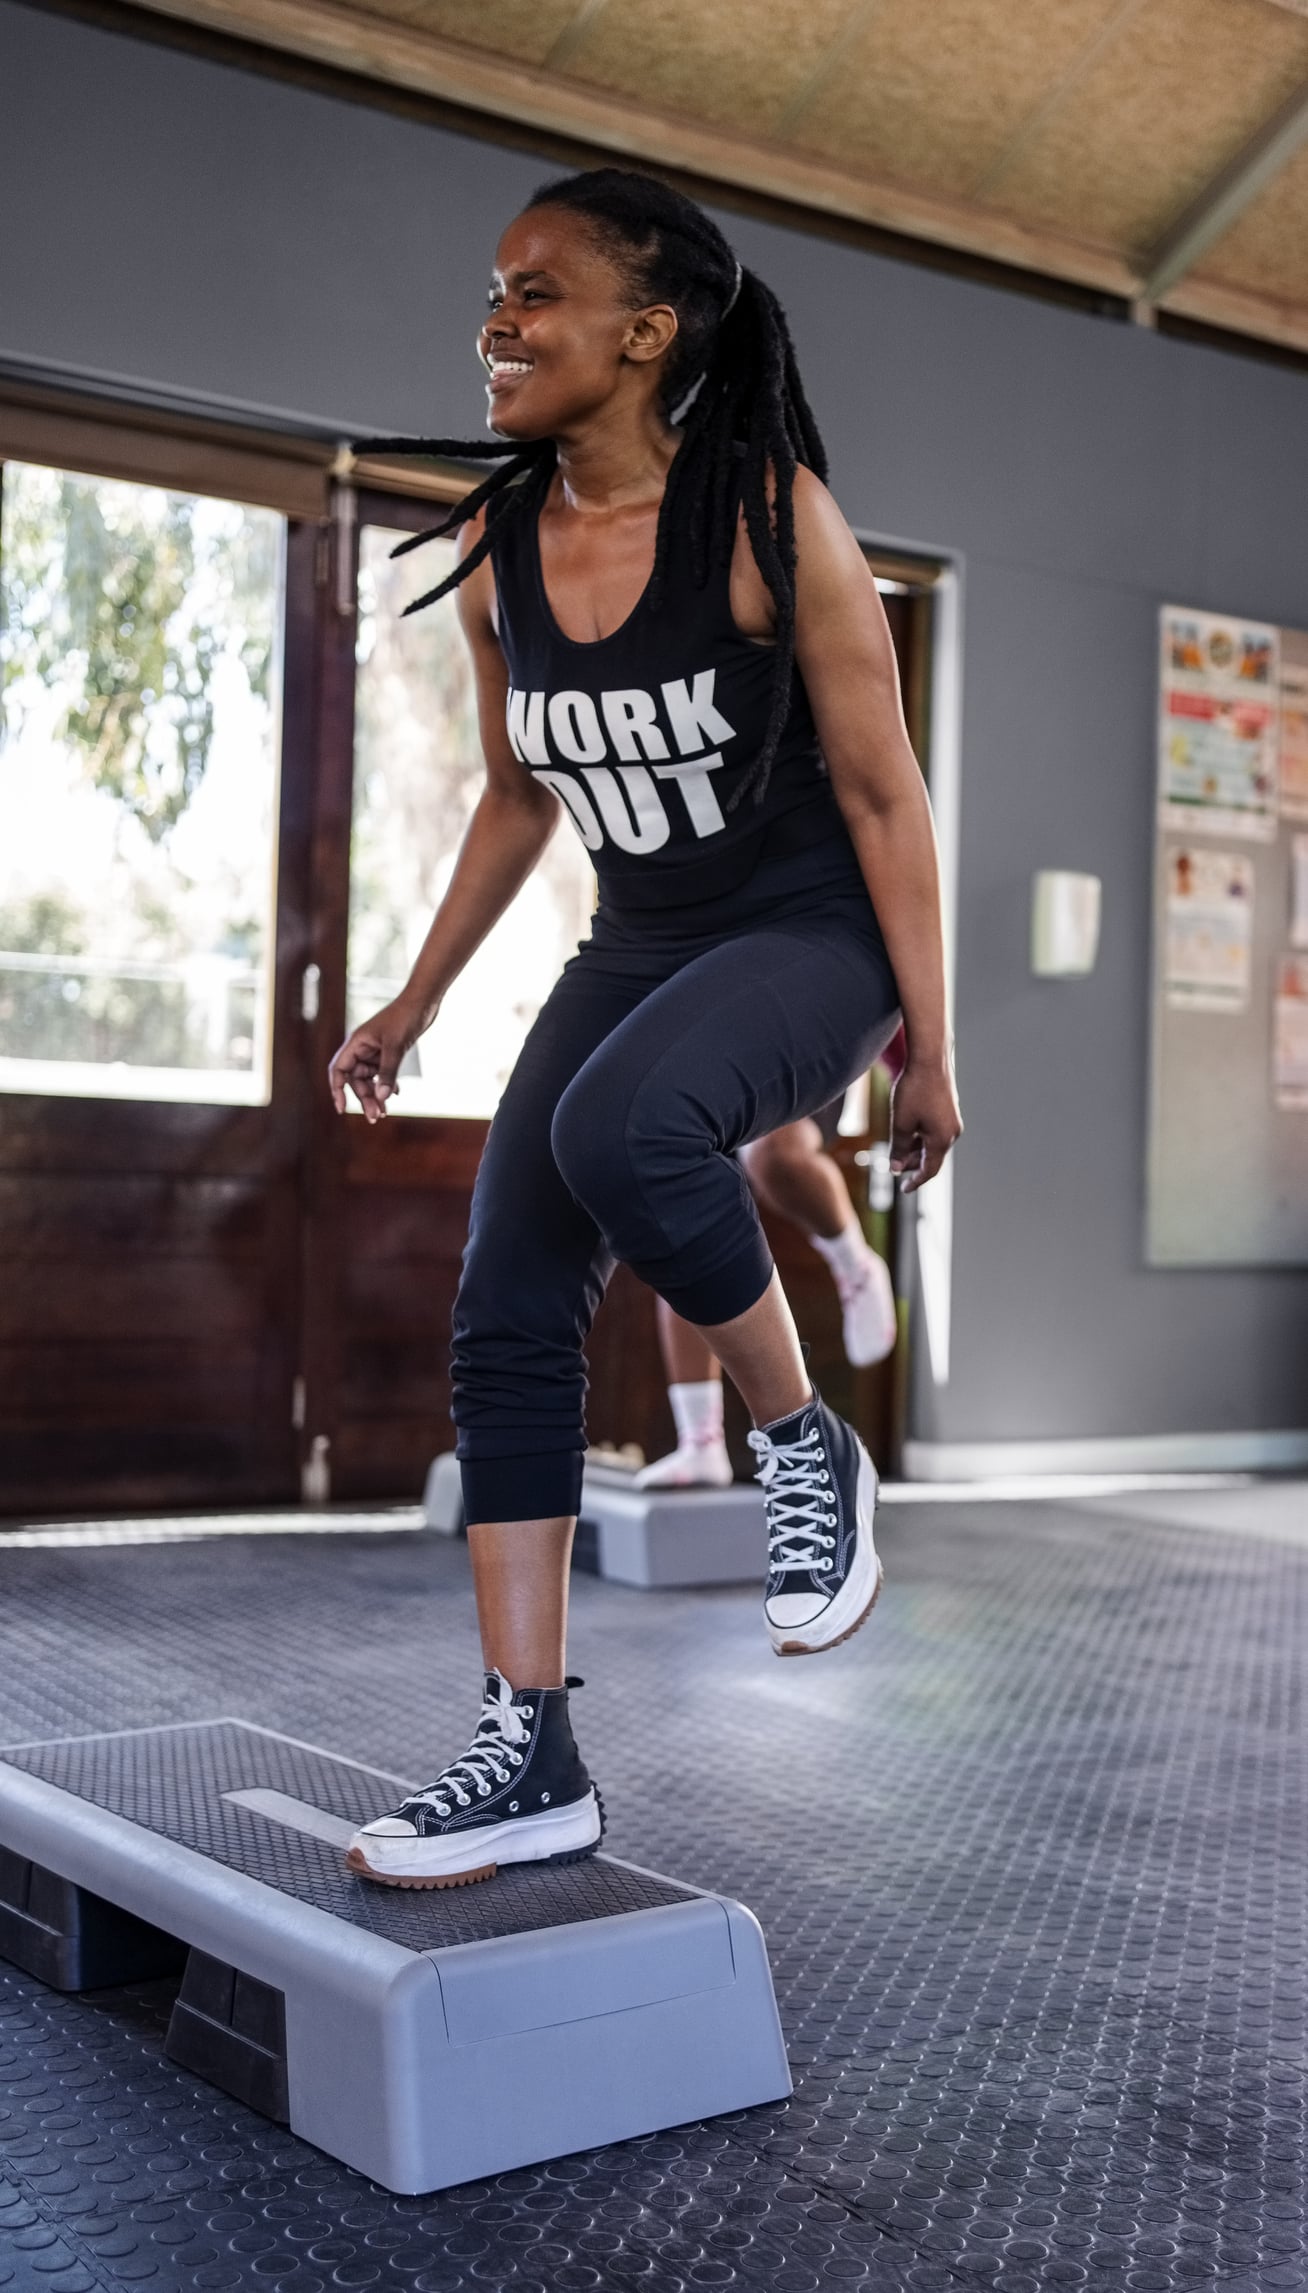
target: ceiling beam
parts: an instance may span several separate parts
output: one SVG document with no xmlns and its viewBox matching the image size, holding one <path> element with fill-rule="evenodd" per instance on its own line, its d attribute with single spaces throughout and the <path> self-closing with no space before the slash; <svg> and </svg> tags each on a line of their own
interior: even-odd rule
<svg viewBox="0 0 1308 2293">
<path fill-rule="evenodd" d="M 1197 263 L 1308 140 L 1308 80 L 1294 92 L 1225 167 L 1203 189 L 1142 263 L 1141 303 L 1161 303 Z"/>
<path fill-rule="evenodd" d="M 1163 306 L 1167 315 L 1193 320 L 1231 334 L 1245 336 L 1303 355 L 1308 355 L 1308 302 L 1292 303 L 1205 278 L 1189 277 L 1178 283 Z"/>
</svg>

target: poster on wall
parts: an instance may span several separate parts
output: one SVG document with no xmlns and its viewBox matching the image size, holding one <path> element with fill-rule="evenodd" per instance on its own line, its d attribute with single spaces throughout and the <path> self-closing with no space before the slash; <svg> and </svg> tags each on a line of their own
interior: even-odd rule
<svg viewBox="0 0 1308 2293">
<path fill-rule="evenodd" d="M 1276 626 L 1169 606 L 1161 612 L 1160 810 L 1164 827 L 1190 834 L 1215 834 L 1269 841 L 1276 838 L 1278 814 L 1278 755 L 1281 739 L 1279 632 Z"/>
<path fill-rule="evenodd" d="M 1165 989 L 1169 1008 L 1236 1014 L 1247 1008 L 1250 996 L 1254 884 L 1252 862 L 1246 856 L 1192 846 L 1172 849 L 1167 856 L 1168 877 L 1165 955 Z"/>
<path fill-rule="evenodd" d="M 1290 941 L 1294 949 L 1308 949 L 1308 834 L 1298 833 L 1292 838 L 1291 858 Z"/>
<path fill-rule="evenodd" d="M 1308 955 L 1286 954 L 1278 962 L 1274 1004 L 1272 1050 L 1274 1101 L 1279 1110 L 1308 1112 Z"/>
<path fill-rule="evenodd" d="M 1280 694 L 1281 708 L 1279 761 L 1280 803 L 1283 816 L 1296 821 L 1308 821 L 1308 660 L 1282 660 Z M 1300 634 L 1287 632 L 1287 638 Z"/>
</svg>

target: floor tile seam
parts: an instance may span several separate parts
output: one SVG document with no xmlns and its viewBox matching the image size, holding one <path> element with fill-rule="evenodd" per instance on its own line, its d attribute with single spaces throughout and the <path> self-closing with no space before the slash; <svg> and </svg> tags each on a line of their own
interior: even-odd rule
<svg viewBox="0 0 1308 2293">
<path fill-rule="evenodd" d="M 79 2265 L 86 2269 L 103 2293 L 117 2293 L 122 2281 L 105 2274 L 94 2253 L 72 2223 L 60 2214 L 15 2162 L 6 2157 L 0 2164 L 0 2182 L 8 2181 L 26 2200 L 72 2254 Z"/>
<path fill-rule="evenodd" d="M 914 2238 L 826 2180 L 761 2147 L 744 2140 L 730 2128 L 725 2133 L 726 2144 L 743 2152 L 764 2170 L 777 2173 L 782 2180 L 804 2187 L 812 2196 L 839 2208 L 850 2222 L 876 2231 L 893 2249 L 940 2270 L 960 2286 L 974 2286 L 978 2272 L 971 2268 L 960 2269 L 934 2252 L 926 2251 Z"/>
</svg>

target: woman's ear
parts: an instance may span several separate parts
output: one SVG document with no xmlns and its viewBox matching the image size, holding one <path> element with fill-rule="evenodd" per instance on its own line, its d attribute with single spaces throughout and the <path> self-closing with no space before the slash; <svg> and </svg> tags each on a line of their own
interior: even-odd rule
<svg viewBox="0 0 1308 2293">
<path fill-rule="evenodd" d="M 676 312 L 670 305 L 654 305 L 636 314 L 628 329 L 624 344 L 624 354 L 634 362 L 646 363 L 658 358 L 666 352 L 679 330 Z"/>
</svg>

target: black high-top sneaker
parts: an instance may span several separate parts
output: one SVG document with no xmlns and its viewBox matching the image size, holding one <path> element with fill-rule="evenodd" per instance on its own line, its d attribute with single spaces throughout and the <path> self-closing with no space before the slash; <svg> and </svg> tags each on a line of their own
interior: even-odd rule
<svg viewBox="0 0 1308 2293">
<path fill-rule="evenodd" d="M 769 1573 L 763 1604 L 772 1646 L 780 1656 L 819 1652 L 846 1641 L 869 1616 L 881 1589 L 883 1570 L 874 1545 L 873 1524 L 878 1484 L 876 1471 L 861 1439 L 814 1394 L 803 1410 L 747 1437 L 759 1460 L 757 1476 L 763 1487 L 769 1538 Z"/>
<path fill-rule="evenodd" d="M 500 1672 L 488 1672 L 481 1716 L 471 1747 L 432 1783 L 356 1833 L 345 1855 L 348 1868 L 366 1878 L 404 1888 L 447 1887 L 492 1877 L 500 1864 L 519 1862 L 571 1863 L 595 1852 L 604 1831 L 604 1812 L 573 1738 L 568 1709 L 568 1689 L 583 1684 L 572 1678 L 559 1689 L 513 1689 Z"/>
</svg>

